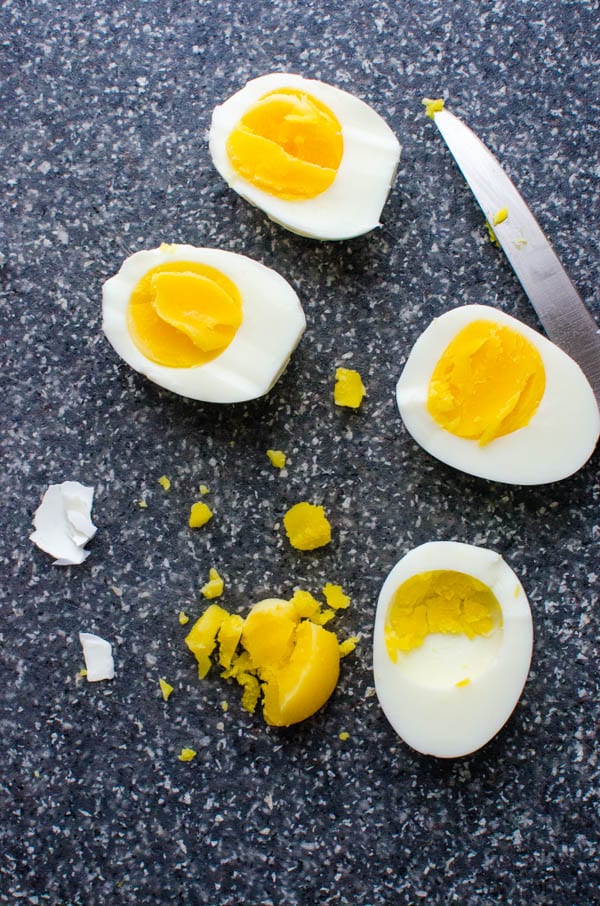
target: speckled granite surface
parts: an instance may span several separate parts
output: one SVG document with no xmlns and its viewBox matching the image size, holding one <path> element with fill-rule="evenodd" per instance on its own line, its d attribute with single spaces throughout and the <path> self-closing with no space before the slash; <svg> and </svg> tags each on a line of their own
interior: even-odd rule
<svg viewBox="0 0 600 906">
<path fill-rule="evenodd" d="M 0 6 L 3 196 L 2 256 L 3 520 L 0 650 L 2 667 L 0 900 L 36 904 L 397 904 L 590 904 L 598 902 L 598 553 L 598 454 L 580 473 L 559 485 L 526 489 L 486 483 L 451 471 L 414 446 L 397 417 L 392 391 L 411 344 L 432 317 L 456 302 L 489 302 L 537 327 L 534 314 L 500 253 L 487 242 L 478 210 L 420 102 L 421 96 L 444 94 L 499 156 L 528 199 L 591 309 L 600 316 L 598 64 L 600 24 L 594 2 L 338 2 L 275 2 L 53 3 L 7 0 Z M 391 565 L 412 545 L 439 538 L 465 540 L 499 550 L 524 582 L 533 609 L 536 638 L 533 668 L 520 704 L 502 732 L 478 754 L 452 763 L 417 756 L 394 735 L 372 695 L 371 630 L 378 590 Z M 128 253 L 166 240 L 219 246 L 255 257 L 286 275 L 302 299 L 310 326 L 284 377 L 266 399 L 222 409 L 177 398 L 147 382 L 118 360 L 100 331 L 100 287 Z M 211 109 L 250 77 L 284 68 L 350 88 L 387 118 L 405 148 L 380 231 L 352 242 L 320 244 L 284 232 L 227 190 L 209 162 L 206 139 Z M 354 601 L 337 625 L 364 638 L 326 709 L 304 725 L 278 732 L 240 710 L 238 694 L 215 679 L 199 685 L 176 614 L 202 610 L 198 588 L 216 562 L 227 579 L 225 602 L 233 610 L 300 584 L 318 593 L 324 581 L 342 582 Z M 60 570 L 28 541 L 33 511 L 48 483 L 73 478 L 95 486 L 98 532 L 84 566 Z M 309 556 L 290 550 L 279 526 L 287 505 L 305 497 L 324 504 L 335 528 L 332 545 Z M 83 662 L 77 636 L 85 628 L 115 643 L 115 681 L 92 685 L 75 678 Z M 333 408 L 331 396 L 334 368 L 341 363 L 360 369 L 370 395 L 359 414 Z M 186 529 L 187 508 L 200 482 L 207 483 L 216 518 L 200 533 Z M 263 452 L 282 447 L 290 459 L 285 473 L 274 472 Z M 166 676 L 177 690 L 166 705 L 158 692 L 158 676 Z M 176 760 L 182 745 L 199 750 L 192 764 Z M 173 480 L 168 494 L 156 482 L 164 472 Z"/>
</svg>

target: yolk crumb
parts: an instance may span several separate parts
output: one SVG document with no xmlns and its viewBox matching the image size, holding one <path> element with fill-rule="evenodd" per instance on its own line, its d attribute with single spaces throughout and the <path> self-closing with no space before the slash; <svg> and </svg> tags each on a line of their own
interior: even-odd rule
<svg viewBox="0 0 600 906">
<path fill-rule="evenodd" d="M 339 733 L 339 739 L 342 741 L 346 741 L 350 738 L 350 734 L 346 731 L 343 731 Z"/>
<path fill-rule="evenodd" d="M 467 677 L 455 683 L 456 688 L 457 687 L 464 687 L 470 684 L 470 678 Z"/>
<path fill-rule="evenodd" d="M 221 709 L 224 711 L 222 712 L 227 712 L 229 709 L 229 704 L 226 700 L 222 700 L 224 701 L 221 701 Z"/>
<path fill-rule="evenodd" d="M 216 569 L 211 567 L 209 571 L 209 581 L 202 586 L 201 592 L 204 597 L 208 599 L 213 599 L 218 597 L 223 593 L 224 581 Z"/>
<path fill-rule="evenodd" d="M 171 481 L 165 474 L 158 479 L 158 482 L 166 492 L 167 491 L 169 490 L 171 486 Z"/>
<path fill-rule="evenodd" d="M 340 367 L 336 369 L 336 381 L 334 389 L 334 400 L 336 405 L 349 408 L 359 408 L 366 393 L 366 391 L 359 372 L 355 370 Z"/>
<path fill-rule="evenodd" d="M 167 701 L 174 690 L 173 686 L 168 683 L 165 679 L 159 677 L 159 684 L 162 695 L 165 702 Z"/>
<path fill-rule="evenodd" d="M 209 492 L 209 489 L 207 485 L 203 484 L 202 483 L 199 487 L 199 491 L 202 496 L 206 496 Z"/>
<path fill-rule="evenodd" d="M 196 751 L 190 748 L 184 747 L 178 756 L 178 759 L 183 762 L 190 762 L 196 757 L 197 753 Z"/>
<path fill-rule="evenodd" d="M 329 543 L 331 539 L 331 526 L 325 514 L 323 507 L 306 502 L 300 502 L 289 509 L 283 519 L 284 527 L 291 545 L 296 549 L 306 551 L 316 549 Z"/>
<path fill-rule="evenodd" d="M 434 114 L 443 110 L 444 106 L 444 100 L 441 98 L 432 99 L 430 98 L 423 98 L 422 103 L 425 108 L 425 113 L 429 118 L 434 119 Z"/>
<path fill-rule="evenodd" d="M 352 636 L 340 643 L 339 647 L 340 653 L 340 657 L 344 657 L 346 656 L 355 650 L 356 646 L 360 640 L 358 636 Z"/>
<path fill-rule="evenodd" d="M 517 330 L 486 320 L 479 320 L 472 322 L 459 331 L 444 350 L 433 371 L 428 388 L 427 409 L 432 418 L 447 431 L 456 436 L 476 441 L 483 446 L 528 424 L 536 412 L 545 391 L 545 371 L 543 361 L 536 347 Z"/>
<path fill-rule="evenodd" d="M 345 595 L 341 586 L 328 583 L 323 587 L 323 592 L 328 606 L 336 610 L 349 608 L 350 600 L 350 596 Z"/>
<path fill-rule="evenodd" d="M 213 514 L 209 506 L 202 501 L 199 501 L 194 503 L 191 507 L 189 519 L 189 526 L 192 528 L 198 528 L 203 526 L 212 518 Z"/>
<path fill-rule="evenodd" d="M 144 509 L 148 507 L 148 503 L 143 499 L 138 502 L 138 506 L 141 508 L 145 508 Z"/>
<path fill-rule="evenodd" d="M 270 461 L 273 466 L 278 469 L 282 469 L 286 463 L 286 456 L 283 451 L 277 450 L 267 449 L 266 454 Z"/>
<path fill-rule="evenodd" d="M 321 625 L 336 615 L 334 609 L 322 610 L 321 605 L 309 592 L 297 590 L 290 601 L 271 597 L 254 605 L 245 619 L 236 614 L 229 614 L 216 605 L 211 605 L 196 622 L 185 642 L 197 658 L 199 677 L 205 677 L 211 664 L 211 655 L 218 644 L 218 661 L 222 668 L 222 677 L 235 679 L 243 689 L 242 708 L 254 712 L 262 694 L 264 720 L 272 726 L 287 726 L 305 719 L 320 709 L 331 695 L 338 679 L 340 658 L 354 646 L 352 639 L 340 644 L 335 634 Z"/>
<path fill-rule="evenodd" d="M 189 617 L 184 611 L 180 611 L 178 617 L 178 618 L 180 625 L 184 625 L 188 623 L 190 618 Z"/>
<path fill-rule="evenodd" d="M 502 613 L 500 605 L 491 588 L 473 576 L 453 570 L 434 570 L 417 574 L 403 582 L 396 591 L 389 606 L 385 623 L 385 636 L 386 646 L 390 659 L 395 662 L 399 653 L 409 652 L 420 647 L 429 634 L 466 635 L 470 640 L 480 635 L 487 635 L 502 625 Z"/>
<path fill-rule="evenodd" d="M 508 211 L 506 207 L 503 207 L 496 212 L 493 216 L 492 221 L 493 226 L 500 224 L 505 221 L 508 217 Z"/>
</svg>

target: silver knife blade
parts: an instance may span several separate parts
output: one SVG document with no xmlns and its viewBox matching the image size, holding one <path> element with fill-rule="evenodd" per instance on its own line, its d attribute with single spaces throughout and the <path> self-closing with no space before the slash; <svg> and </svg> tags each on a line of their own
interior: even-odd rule
<svg viewBox="0 0 600 906">
<path fill-rule="evenodd" d="M 434 121 L 481 208 L 489 224 L 493 223 L 494 215 L 504 207 L 508 213 L 507 219 L 493 227 L 496 237 L 532 304 L 549 338 L 577 362 L 589 381 L 600 406 L 600 330 L 527 205 L 495 157 L 470 128 L 449 111 L 443 109 L 433 114 Z"/>
</svg>

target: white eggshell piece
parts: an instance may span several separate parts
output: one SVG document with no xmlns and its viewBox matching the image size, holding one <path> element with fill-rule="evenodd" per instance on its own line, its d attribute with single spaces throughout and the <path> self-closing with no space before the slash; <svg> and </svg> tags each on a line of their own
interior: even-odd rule
<svg viewBox="0 0 600 906">
<path fill-rule="evenodd" d="M 106 640 L 94 634 L 85 632 L 79 632 L 79 638 L 82 646 L 86 669 L 86 677 L 89 682 L 93 682 L 110 679 L 114 679 L 114 663 L 111 644 Z"/>
<path fill-rule="evenodd" d="M 377 604 L 374 632 L 373 665 L 376 692 L 383 711 L 394 729 L 405 742 L 418 752 L 444 758 L 460 757 L 476 751 L 496 735 L 511 715 L 521 695 L 530 667 L 533 642 L 533 627 L 531 613 L 525 593 L 517 577 L 498 553 L 466 544 L 444 541 L 427 543 L 412 550 L 394 566 L 384 583 Z M 429 634 L 421 646 L 407 653 L 398 652 L 396 663 L 389 656 L 385 642 L 385 625 L 388 608 L 398 587 L 413 575 L 432 570 L 453 570 L 471 575 L 490 587 L 501 606 L 503 625 L 488 635 L 469 639 L 463 635 Z"/>
<path fill-rule="evenodd" d="M 426 451 L 448 465 L 478 477 L 511 484 L 532 485 L 548 483 L 566 478 L 584 465 L 594 451 L 600 432 L 600 412 L 591 386 L 577 363 L 551 341 L 514 318 L 492 307 L 480 305 L 469 305 L 452 309 L 434 320 L 415 343 L 397 385 L 396 394 L 398 407 L 407 430 Z M 427 398 L 430 379 L 438 361 L 447 346 L 458 332 L 475 320 L 487 320 L 517 330 L 538 350 L 544 365 L 547 384 L 540 405 L 526 426 L 481 446 L 475 441 L 458 437 L 448 432 L 435 421 L 427 410 Z"/>
<path fill-rule="evenodd" d="M 282 373 L 306 326 L 305 317 L 297 295 L 284 278 L 271 269 L 245 256 L 221 250 L 195 247 L 187 245 L 163 244 L 160 248 L 138 252 L 126 259 L 118 273 L 104 283 L 103 290 L 103 331 L 114 349 L 131 367 L 155 383 L 173 392 L 189 398 L 218 403 L 234 403 L 256 398 L 268 392 Z M 141 278 L 151 269 L 172 261 L 186 261 L 202 263 L 217 269 L 235 283 L 242 297 L 242 323 L 233 340 L 221 354 L 205 364 L 186 368 L 175 368 L 157 364 L 148 359 L 133 342 L 127 326 L 127 308 L 132 291 Z"/>
<path fill-rule="evenodd" d="M 323 240 L 349 239 L 368 232 L 379 225 L 379 219 L 395 176 L 401 150 L 398 140 L 388 125 L 370 106 L 347 92 L 322 82 L 287 73 L 272 73 L 252 80 L 214 110 L 209 135 L 209 149 L 214 165 L 231 188 L 282 226 L 300 235 Z M 344 147 L 343 157 L 334 182 L 328 189 L 312 199 L 288 201 L 266 193 L 241 177 L 231 165 L 226 149 L 228 137 L 244 113 L 264 95 L 281 87 L 297 88 L 310 94 L 328 106 L 341 124 Z"/>
<path fill-rule="evenodd" d="M 91 519 L 94 490 L 75 481 L 67 481 L 60 484 L 51 484 L 44 494 L 40 505 L 36 511 L 33 520 L 35 531 L 29 536 L 31 541 L 41 549 L 55 558 L 54 565 L 74 565 L 82 563 L 90 554 L 83 547 L 95 534 L 97 530 Z"/>
</svg>

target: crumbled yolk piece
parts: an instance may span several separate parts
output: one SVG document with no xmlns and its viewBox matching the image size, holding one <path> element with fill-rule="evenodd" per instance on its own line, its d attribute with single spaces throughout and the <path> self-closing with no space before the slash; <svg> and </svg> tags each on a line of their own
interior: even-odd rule
<svg viewBox="0 0 600 906">
<path fill-rule="evenodd" d="M 229 709 L 229 704 L 226 700 L 222 700 L 224 701 L 221 701 L 221 707 L 222 711 L 226 713 Z"/>
<path fill-rule="evenodd" d="M 171 486 L 171 481 L 165 474 L 158 479 L 158 482 L 165 491 L 169 490 Z"/>
<path fill-rule="evenodd" d="M 358 636 L 352 636 L 340 643 L 339 648 L 341 658 L 346 656 L 355 650 L 356 646 L 360 640 Z"/>
<path fill-rule="evenodd" d="M 289 509 L 283 519 L 284 527 L 291 545 L 298 550 L 308 551 L 328 544 L 331 539 L 331 526 L 325 514 L 323 507 L 306 502 L 300 502 Z"/>
<path fill-rule="evenodd" d="M 444 106 L 444 100 L 441 98 L 432 99 L 430 98 L 423 98 L 422 103 L 425 108 L 425 113 L 429 118 L 434 119 L 434 114 L 443 110 Z"/>
<path fill-rule="evenodd" d="M 343 156 L 342 127 L 333 112 L 324 104 L 308 93 L 299 89 L 282 87 L 265 95 L 246 111 L 228 137 L 226 149 L 232 167 L 243 179 L 272 196 L 291 201 L 305 200 L 321 195 L 334 181 Z"/>
<path fill-rule="evenodd" d="M 348 608 L 350 604 L 350 597 L 345 594 L 341 586 L 328 583 L 323 587 L 323 592 L 328 606 L 335 610 Z"/>
<path fill-rule="evenodd" d="M 138 503 L 138 505 L 139 507 L 144 509 L 148 507 L 148 503 L 143 499 L 141 499 Z"/>
<path fill-rule="evenodd" d="M 189 617 L 184 611 L 180 611 L 178 617 L 178 618 L 180 625 L 186 625 L 189 621 Z"/>
<path fill-rule="evenodd" d="M 420 647 L 428 634 L 438 633 L 454 635 L 465 634 L 470 640 L 480 635 L 485 635 L 502 626 L 502 612 L 498 601 L 491 588 L 471 575 L 451 570 L 433 570 L 414 575 L 398 587 L 387 610 L 385 625 L 385 640 L 389 657 L 395 662 L 399 652 L 408 652 Z"/>
<path fill-rule="evenodd" d="M 160 365 L 176 368 L 188 368 L 204 364 L 222 353 L 232 340 L 242 322 L 242 300 L 236 285 L 219 270 L 197 262 L 183 261 L 171 261 L 150 269 L 135 286 L 129 299 L 127 315 L 129 332 L 135 344 L 145 357 Z"/>
<path fill-rule="evenodd" d="M 163 698 L 166 703 L 174 690 L 174 687 L 167 682 L 164 678 L 159 678 L 159 685 Z"/>
<path fill-rule="evenodd" d="M 202 496 L 206 496 L 209 492 L 209 489 L 207 485 L 203 484 L 202 483 L 199 487 L 199 491 Z"/>
<path fill-rule="evenodd" d="M 470 679 L 467 677 L 453 684 L 457 687 L 464 687 L 470 684 Z"/>
<path fill-rule="evenodd" d="M 197 753 L 196 751 L 190 748 L 184 747 L 178 756 L 178 759 L 183 762 L 190 762 L 196 757 Z"/>
<path fill-rule="evenodd" d="M 191 506 L 189 518 L 189 526 L 192 528 L 198 528 L 203 526 L 212 518 L 213 514 L 209 506 L 202 501 L 198 501 Z"/>
<path fill-rule="evenodd" d="M 283 451 L 277 450 L 267 449 L 266 454 L 270 461 L 273 466 L 278 469 L 282 469 L 286 463 L 286 456 Z"/>
<path fill-rule="evenodd" d="M 211 567 L 209 571 L 209 580 L 201 587 L 201 592 L 204 597 L 208 599 L 213 599 L 222 595 L 224 587 L 224 581 L 215 568 Z"/>
<path fill-rule="evenodd" d="M 491 224 L 486 219 L 485 225 L 488 235 L 490 242 L 494 244 L 500 249 L 500 244 L 495 233 Z"/>
<path fill-rule="evenodd" d="M 340 658 L 354 648 L 349 639 L 340 645 L 335 634 L 323 628 L 321 623 L 335 615 L 335 610 L 323 611 L 318 601 L 308 592 L 297 590 L 290 601 L 273 597 L 254 605 L 245 619 L 238 615 L 229 613 L 212 604 L 197 622 L 185 641 L 198 659 L 200 677 L 205 677 L 215 645 L 219 646 L 219 663 L 223 668 L 222 676 L 226 679 L 234 678 L 243 689 L 242 707 L 253 713 L 262 695 L 264 720 L 272 726 L 287 726 L 305 719 L 320 709 L 332 693 L 338 679 Z"/>
<path fill-rule="evenodd" d="M 346 731 L 343 731 L 339 733 L 339 739 L 342 741 L 346 741 L 350 738 L 350 734 Z"/>
<path fill-rule="evenodd" d="M 427 409 L 434 420 L 447 431 L 459 437 L 478 441 L 481 446 L 527 425 L 537 410 L 545 389 L 545 370 L 540 354 L 533 344 L 515 329 L 484 320 L 478 320 L 471 323 L 459 331 L 443 352 L 434 369 L 428 388 Z"/>
<path fill-rule="evenodd" d="M 508 210 L 505 206 L 496 212 L 493 216 L 492 221 L 493 226 L 500 224 L 505 221 L 508 217 Z"/>
<path fill-rule="evenodd" d="M 336 405 L 349 408 L 359 408 L 366 393 L 366 391 L 359 372 L 355 370 L 340 367 L 336 369 L 336 381 L 334 389 L 334 401 Z"/>
</svg>

